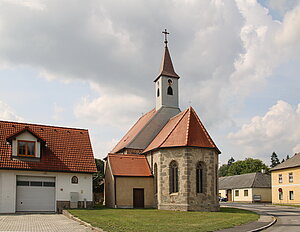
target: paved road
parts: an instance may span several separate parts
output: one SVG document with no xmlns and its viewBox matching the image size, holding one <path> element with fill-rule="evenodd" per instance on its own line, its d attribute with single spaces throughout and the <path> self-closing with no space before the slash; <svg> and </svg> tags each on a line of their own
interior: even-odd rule
<svg viewBox="0 0 300 232">
<path fill-rule="evenodd" d="M 17 232 L 15 231 L 38 232 L 63 232 L 91 232 L 92 230 L 68 218 L 61 214 L 25 214 L 23 215 L 18 214 L 14 215 L 0 215 L 0 231 L 12 231 Z"/>
<path fill-rule="evenodd" d="M 273 226 L 263 231 L 270 232 L 299 232 L 300 230 L 300 208 L 283 206 L 285 207 L 270 205 L 272 204 L 249 204 L 226 203 L 221 205 L 232 206 L 234 206 L 246 209 L 257 211 L 263 214 L 266 214 L 276 216 L 277 220 L 277 221 Z"/>
</svg>

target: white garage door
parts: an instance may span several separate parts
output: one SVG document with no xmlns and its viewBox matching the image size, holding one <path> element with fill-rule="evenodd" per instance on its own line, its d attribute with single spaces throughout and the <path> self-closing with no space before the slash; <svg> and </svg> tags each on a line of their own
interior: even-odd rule
<svg viewBox="0 0 300 232">
<path fill-rule="evenodd" d="M 44 177 L 22 176 L 17 176 L 16 191 L 17 189 L 16 204 L 16 211 L 42 211 L 46 212 L 51 211 L 55 211 L 55 178 L 49 177 Z"/>
</svg>

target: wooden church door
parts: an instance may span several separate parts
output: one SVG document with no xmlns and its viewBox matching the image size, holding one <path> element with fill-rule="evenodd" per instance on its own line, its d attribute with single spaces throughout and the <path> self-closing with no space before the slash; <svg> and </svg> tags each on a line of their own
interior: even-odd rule
<svg viewBox="0 0 300 232">
<path fill-rule="evenodd" d="M 144 189 L 139 189 L 135 188 L 137 189 L 133 189 L 133 207 L 136 208 L 144 208 Z"/>
</svg>

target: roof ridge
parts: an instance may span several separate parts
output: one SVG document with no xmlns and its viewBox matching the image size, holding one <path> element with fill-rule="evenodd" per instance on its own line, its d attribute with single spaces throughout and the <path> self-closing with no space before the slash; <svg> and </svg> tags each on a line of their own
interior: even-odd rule
<svg viewBox="0 0 300 232">
<path fill-rule="evenodd" d="M 54 128 L 65 129 L 80 130 L 85 130 L 87 131 L 88 129 L 79 128 L 71 127 L 58 126 L 50 125 L 40 124 L 30 123 L 22 122 L 10 121 L 0 120 L 0 123 L 6 123 L 21 124 L 25 126 L 34 126 L 49 127 Z"/>
<path fill-rule="evenodd" d="M 177 126 L 181 121 L 184 117 L 188 110 L 185 110 L 185 111 L 178 113 L 181 114 L 182 112 L 182 115 L 180 119 L 178 121 L 170 131 L 164 140 L 160 143 L 158 147 L 160 147 L 169 137 L 175 129 Z M 167 122 L 168 123 L 171 119 Z M 174 118 L 175 117 L 171 118 L 174 119 Z"/>
<path fill-rule="evenodd" d="M 186 137 L 186 145 L 190 144 L 189 143 L 189 136 L 190 126 L 191 112 L 191 107 L 189 107 L 188 110 L 189 111 L 187 124 Z"/>
<path fill-rule="evenodd" d="M 196 119 L 200 125 L 204 132 L 207 138 L 211 144 L 213 146 L 217 148 L 217 147 L 211 138 L 209 134 L 203 125 L 197 114 L 192 107 L 190 107 L 194 114 L 196 118 Z"/>
</svg>

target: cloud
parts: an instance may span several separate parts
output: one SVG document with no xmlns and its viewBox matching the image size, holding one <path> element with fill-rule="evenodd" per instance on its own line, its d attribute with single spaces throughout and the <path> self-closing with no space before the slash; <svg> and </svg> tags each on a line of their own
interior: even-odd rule
<svg viewBox="0 0 300 232">
<path fill-rule="evenodd" d="M 244 124 L 237 132 L 229 134 L 228 138 L 237 144 L 241 145 L 248 154 L 270 154 L 274 151 L 284 154 L 291 154 L 299 151 L 300 125 L 300 103 L 296 108 L 284 101 L 280 100 L 276 104 L 272 106 L 266 114 L 262 116 L 256 116 L 251 119 L 250 122 Z"/>
<path fill-rule="evenodd" d="M 139 115 L 146 112 L 150 109 L 150 105 L 148 100 L 136 95 L 129 93 L 120 93 L 116 95 L 112 92 L 101 91 L 100 88 L 94 85 L 94 89 L 98 88 L 98 91 L 102 92 L 100 96 L 92 99 L 88 96 L 83 97 L 80 103 L 75 106 L 74 111 L 75 116 L 79 119 L 82 119 L 87 121 L 91 121 L 99 125 L 108 125 L 116 127 L 123 129 L 129 127 Z"/>
<path fill-rule="evenodd" d="M 24 119 L 16 114 L 7 104 L 1 101 L 0 102 L 0 120 L 18 121 L 24 121 Z"/>
</svg>

